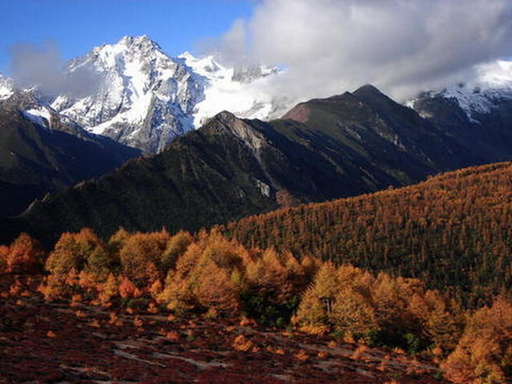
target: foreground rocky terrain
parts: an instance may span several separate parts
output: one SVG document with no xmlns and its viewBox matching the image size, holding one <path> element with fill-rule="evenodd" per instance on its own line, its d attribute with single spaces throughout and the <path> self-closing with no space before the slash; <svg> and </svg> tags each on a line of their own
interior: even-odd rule
<svg viewBox="0 0 512 384">
<path fill-rule="evenodd" d="M 47 303 L 39 293 L 33 293 L 38 281 L 33 278 L 3 274 L 0 280 L 0 383 L 180 383 L 307 383 L 444 383 L 433 363 L 409 356 L 398 350 L 392 351 L 370 348 L 364 345 L 344 343 L 329 336 L 312 336 L 289 330 L 264 328 L 244 319 L 219 320 L 202 317 L 179 318 L 152 305 L 134 305 L 125 309 L 109 308 L 87 304 L 84 298 L 75 297 L 76 301 Z"/>
</svg>

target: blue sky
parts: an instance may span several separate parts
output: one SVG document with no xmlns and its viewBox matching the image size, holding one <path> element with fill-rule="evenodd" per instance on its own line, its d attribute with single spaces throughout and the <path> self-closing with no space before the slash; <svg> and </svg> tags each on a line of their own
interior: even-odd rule
<svg viewBox="0 0 512 384">
<path fill-rule="evenodd" d="M 201 40 L 220 36 L 223 32 L 227 31 L 237 18 L 249 18 L 255 4 L 255 0 L 0 0 L 0 72 L 5 72 L 9 62 L 9 47 L 21 43 L 41 44 L 50 39 L 55 42 L 65 60 L 87 53 L 92 47 L 107 43 L 113 43 L 126 35 L 138 35 L 145 34 L 160 44 L 169 55 L 176 55 L 186 50 L 193 52 Z"/>
</svg>

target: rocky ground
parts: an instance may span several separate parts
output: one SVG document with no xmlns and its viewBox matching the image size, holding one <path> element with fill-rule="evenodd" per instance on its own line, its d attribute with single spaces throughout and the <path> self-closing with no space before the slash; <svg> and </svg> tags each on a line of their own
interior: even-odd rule
<svg viewBox="0 0 512 384">
<path fill-rule="evenodd" d="M 371 348 L 363 345 L 342 343 L 330 337 L 313 336 L 295 332 L 264 328 L 249 321 L 207 319 L 203 317 L 180 318 L 154 307 L 137 310 L 99 307 L 81 302 L 63 303 L 46 303 L 41 294 L 35 292 L 36 282 L 24 281 L 15 285 L 13 276 L 1 275 L 0 280 L 0 383 L 250 383 L 443 383 L 434 364 L 408 356 L 403 353 Z"/>
</svg>

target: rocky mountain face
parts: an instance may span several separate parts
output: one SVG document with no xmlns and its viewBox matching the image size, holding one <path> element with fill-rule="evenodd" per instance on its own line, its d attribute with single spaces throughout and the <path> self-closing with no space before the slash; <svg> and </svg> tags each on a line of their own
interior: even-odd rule
<svg viewBox="0 0 512 384">
<path fill-rule="evenodd" d="M 84 227 L 91 227 L 103 236 L 109 236 L 121 226 L 129 230 L 157 230 L 165 227 L 172 231 L 182 229 L 195 230 L 284 206 L 360 194 L 417 182 L 439 172 L 472 165 L 512 159 L 512 140 L 506 137 L 509 151 L 487 153 L 485 137 L 496 132 L 493 124 L 475 133 L 470 146 L 457 130 L 449 130 L 429 119 L 425 119 L 412 109 L 395 102 L 372 86 L 365 86 L 354 92 L 299 104 L 282 118 L 268 122 L 238 118 L 228 112 L 223 112 L 211 119 L 201 128 L 177 138 L 159 155 L 132 160 L 118 170 L 95 181 L 86 182 L 36 203 L 10 226 L 26 229 L 36 237 L 51 242 L 63 231 L 74 231 Z"/>
<path fill-rule="evenodd" d="M 277 71 L 261 67 L 248 67 L 226 68 L 210 57 L 198 59 L 187 53 L 175 58 L 168 56 L 158 45 L 146 36 L 125 37 L 115 44 L 95 48 L 86 56 L 73 60 L 65 71 L 70 77 L 84 71 L 97 82 L 97 88 L 85 95 L 72 96 L 65 94 L 57 96 L 51 104 L 56 111 L 70 118 L 91 132 L 109 137 L 123 144 L 138 148 L 147 153 L 159 153 L 175 138 L 201 125 L 208 118 L 225 109 L 246 117 L 267 117 L 271 110 L 268 96 L 251 92 L 251 84 Z"/>
<path fill-rule="evenodd" d="M 129 159 L 139 155 L 140 151 L 127 147 L 107 138 L 91 134 L 69 119 L 61 115 L 49 106 L 40 102 L 40 98 L 33 91 L 19 91 L 9 87 L 4 84 L 3 88 L 0 84 L 0 109 L 0 214 L 7 215 L 20 214 L 35 198 L 42 198 L 47 192 L 54 192 L 73 185 L 80 181 L 100 176 L 111 171 Z"/>
</svg>

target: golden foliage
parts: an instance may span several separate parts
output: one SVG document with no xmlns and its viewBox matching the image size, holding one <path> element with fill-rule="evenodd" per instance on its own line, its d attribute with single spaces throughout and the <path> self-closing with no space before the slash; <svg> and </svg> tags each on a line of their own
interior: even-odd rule
<svg viewBox="0 0 512 384">
<path fill-rule="evenodd" d="M 311 287 L 304 294 L 296 316 L 292 320 L 302 331 L 313 334 L 322 334 L 329 330 L 328 321 L 328 316 L 325 308 L 319 297 L 315 293 Z"/>
<path fill-rule="evenodd" d="M 455 383 L 488 384 L 501 383 L 505 382 L 505 373 L 511 374 L 512 368 L 512 304 L 502 298 L 498 298 L 491 307 L 485 307 L 474 312 L 469 319 L 463 335 L 455 350 L 442 365 L 446 377 Z"/>
<path fill-rule="evenodd" d="M 418 185 L 329 202 L 297 206 L 243 219 L 224 226 L 225 233 L 247 245 L 265 247 L 274 247 L 281 252 L 289 249 L 296 255 L 314 255 L 322 259 L 351 264 L 376 272 L 384 270 L 391 271 L 396 275 L 419 276 L 430 286 L 442 289 L 447 285 L 464 287 L 463 297 L 472 304 L 510 287 L 512 283 L 512 176 L 512 163 L 503 163 L 471 168 L 438 176 Z"/>
<path fill-rule="evenodd" d="M 81 271 L 85 269 L 89 272 L 99 275 L 106 275 L 111 267 L 112 261 L 104 243 L 97 236 L 92 230 L 85 228 L 78 233 L 66 233 L 62 234 L 54 249 L 50 254 L 46 262 L 46 269 L 53 274 L 65 275 L 73 271 Z"/>
<path fill-rule="evenodd" d="M 119 291 L 119 295 L 123 298 L 136 298 L 141 297 L 142 293 L 129 278 L 125 277 L 123 277 L 120 282 L 118 289 Z"/>
<path fill-rule="evenodd" d="M 299 260 L 289 251 L 247 249 L 235 240 L 228 240 L 218 232 L 202 232 L 194 237 L 184 232 L 171 236 L 164 231 L 145 234 L 120 231 L 105 245 L 92 231 L 85 229 L 78 233 L 62 235 L 45 263 L 49 274 L 38 288 L 47 300 L 65 299 L 109 306 L 118 302 L 154 313 L 159 312 L 161 304 L 178 313 L 200 311 L 210 317 L 247 315 L 249 305 L 276 317 L 282 314 L 275 308 L 285 308 L 297 328 L 308 333 L 323 334 L 334 331 L 338 339 L 352 342 L 383 343 L 392 338 L 400 341 L 394 345 L 415 352 L 428 347 L 439 361 L 449 354 L 443 368 L 447 376 L 456 383 L 497 383 L 512 371 L 512 308 L 506 300 L 500 298 L 491 308 L 481 308 L 466 319 L 460 306 L 439 291 L 427 289 L 419 279 L 397 277 L 381 272 L 376 276 L 363 269 L 347 264 L 339 266 L 310 257 Z M 23 265 L 30 270 L 33 260 L 42 260 L 37 244 L 26 236 L 9 247 L 0 248 L 0 257 L 6 266 Z M 233 348 L 242 351 L 256 351 L 259 347 L 242 334 L 233 339 Z M 353 354 L 356 359 L 364 358 L 365 350 L 363 345 Z M 25 287 L 14 284 L 11 293 L 20 294 Z M 108 322 L 115 325 L 123 325 L 116 314 Z M 256 324 L 253 319 L 244 319 L 242 325 Z M 296 358 L 311 358 L 303 350 Z M 271 353 L 280 353 L 274 347 Z M 383 364 L 382 371 L 390 368 Z M 129 308 L 128 313 L 136 312 Z"/>
<path fill-rule="evenodd" d="M 354 334 L 367 334 L 371 331 L 379 327 L 375 311 L 369 300 L 359 293 L 350 288 L 345 290 L 341 291 L 336 295 L 331 317 L 335 328 L 344 332 L 351 332 Z"/>
<path fill-rule="evenodd" d="M 191 309 L 194 307 L 194 299 L 189 281 L 185 277 L 181 277 L 180 274 L 171 270 L 168 274 L 165 283 L 165 288 L 157 297 L 158 302 L 166 304 L 167 308 L 176 312 L 181 313 Z"/>
<path fill-rule="evenodd" d="M 309 360 L 310 358 L 309 354 L 303 349 L 300 349 L 295 355 L 295 356 L 299 361 L 304 362 Z"/>
<path fill-rule="evenodd" d="M 119 285 L 117 277 L 114 274 L 110 273 L 107 278 L 105 282 L 100 286 L 99 291 L 99 298 L 101 302 L 105 303 L 109 301 L 119 293 Z"/>
<path fill-rule="evenodd" d="M 180 231 L 169 239 L 166 245 L 166 249 L 161 255 L 161 263 L 164 271 L 174 268 L 177 261 L 186 251 L 189 245 L 193 242 L 193 238 L 188 232 Z"/>
<path fill-rule="evenodd" d="M 232 347 L 236 350 L 240 351 L 245 352 L 252 350 L 254 346 L 254 344 L 251 340 L 247 339 L 244 335 L 240 334 L 240 335 L 236 336 L 232 343 Z"/>
<path fill-rule="evenodd" d="M 2 251 L 3 256 L 0 256 L 4 261 L 7 271 L 13 273 L 36 273 L 41 270 L 43 253 L 41 246 L 38 242 L 25 233 L 22 233 L 15 239 L 8 249 L 3 248 Z"/>
<path fill-rule="evenodd" d="M 206 308 L 212 308 L 221 313 L 226 313 L 237 314 L 238 305 L 238 293 L 236 285 L 231 281 L 229 271 L 220 267 L 211 259 L 196 272 L 193 276 L 193 283 L 192 291 L 198 302 L 202 306 Z"/>
<path fill-rule="evenodd" d="M 352 359 L 355 360 L 362 360 L 366 358 L 367 357 L 365 357 L 368 352 L 369 348 L 365 345 L 359 345 L 354 351 L 351 356 Z"/>
<path fill-rule="evenodd" d="M 254 343 L 243 335 L 238 335 L 233 341 L 231 344 L 232 347 L 238 351 L 247 352 L 253 349 L 254 347 Z"/>
<path fill-rule="evenodd" d="M 119 254 L 121 264 L 124 275 L 134 282 L 137 286 L 141 287 L 152 283 L 161 278 L 164 272 L 161 262 L 161 257 L 167 246 L 167 243 L 170 237 L 166 231 L 147 233 L 136 233 L 129 236 L 120 249 Z"/>
</svg>

